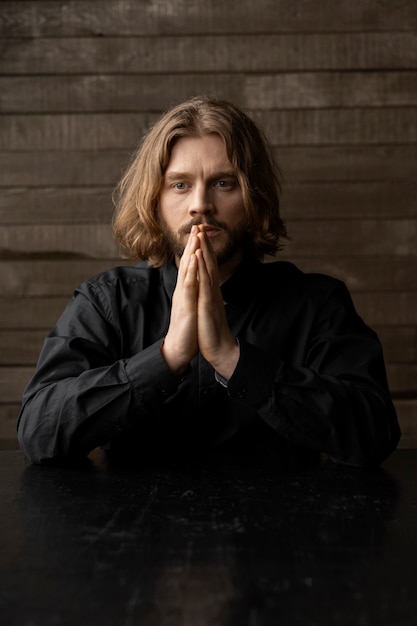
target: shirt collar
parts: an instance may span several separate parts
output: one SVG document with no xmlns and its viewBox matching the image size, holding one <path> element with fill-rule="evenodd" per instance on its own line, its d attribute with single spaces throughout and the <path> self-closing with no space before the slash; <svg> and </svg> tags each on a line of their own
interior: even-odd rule
<svg viewBox="0 0 417 626">
<path fill-rule="evenodd" d="M 162 278 L 165 289 L 170 298 L 172 298 L 173 291 L 174 291 L 177 280 L 178 270 L 174 261 L 172 261 L 167 265 L 162 267 Z"/>
<path fill-rule="evenodd" d="M 221 287 L 225 303 L 241 307 L 253 300 L 254 293 L 260 286 L 259 274 L 262 263 L 258 260 L 246 257 L 239 265 L 234 273 Z M 171 299 L 177 281 L 178 271 L 175 262 L 172 262 L 162 268 L 162 278 L 166 291 Z M 250 289 L 247 288 L 250 284 Z"/>
<path fill-rule="evenodd" d="M 236 306 L 240 308 L 245 306 L 254 299 L 255 294 L 261 286 L 260 273 L 262 263 L 258 260 L 248 257 L 246 257 L 239 265 L 234 273 L 221 287 L 225 303 Z"/>
</svg>

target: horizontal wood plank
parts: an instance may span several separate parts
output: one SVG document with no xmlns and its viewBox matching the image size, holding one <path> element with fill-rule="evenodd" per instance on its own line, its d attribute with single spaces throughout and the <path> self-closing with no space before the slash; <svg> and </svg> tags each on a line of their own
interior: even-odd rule
<svg viewBox="0 0 417 626">
<path fill-rule="evenodd" d="M 373 326 L 378 335 L 383 347 L 385 361 L 388 363 L 394 363 L 413 364 L 417 363 L 417 325 L 415 326 L 405 326 L 401 327 L 391 326 L 385 326 L 383 327 Z"/>
<path fill-rule="evenodd" d="M 417 399 L 411 399 L 409 400 L 395 400 L 394 402 L 402 434 L 398 448 L 417 448 Z"/>
<path fill-rule="evenodd" d="M 0 261 L 0 292 L 4 298 L 29 297 L 68 296 L 81 281 L 97 273 L 117 265 L 126 265 L 130 263 L 122 259 L 93 259 L 39 260 Z M 352 256 L 344 257 L 296 257 L 297 264 L 303 271 L 324 273 L 343 280 L 352 292 L 417 292 L 417 257 L 399 257 L 386 255 L 376 258 L 372 257 L 364 258 Z M 284 259 L 282 252 L 279 258 Z"/>
<path fill-rule="evenodd" d="M 356 292 L 352 294 L 353 300 L 358 312 L 365 320 L 369 324 L 376 327 L 399 326 L 415 326 L 417 329 L 417 291 L 397 292 L 377 292 L 373 291 L 369 293 L 364 293 Z"/>
<path fill-rule="evenodd" d="M 417 398 L 417 363 L 387 363 L 387 374 L 389 386 L 394 398 L 403 399 Z"/>
<path fill-rule="evenodd" d="M 272 145 L 285 146 L 344 145 L 416 144 L 417 140 L 417 107 L 394 108 L 324 109 L 256 111 L 252 112 L 253 117 L 263 129 Z M 157 113 L 120 113 L 12 115 L 0 117 L 0 151 L 21 151 L 116 150 L 125 149 L 132 152 L 146 131 L 157 118 Z"/>
<path fill-rule="evenodd" d="M 33 330 L 0 329 L 0 366 L 32 366 L 36 364 L 44 339 L 50 329 L 36 329 L 38 325 L 44 325 L 46 321 L 33 319 Z M 386 326 L 382 327 L 374 327 L 382 343 L 386 362 L 391 363 L 412 363 L 417 362 L 417 326 Z M 26 300 L 26 307 L 31 310 L 31 300 Z M 51 315 L 51 329 L 54 322 Z"/>
<path fill-rule="evenodd" d="M 223 0 L 195 0 L 190 11 L 190 4 L 184 0 L 177 2 L 173 11 L 164 3 L 150 3 L 146 0 L 100 0 L 99 12 L 96 3 L 85 0 L 54 1 L 36 0 L 29 2 L 3 0 L 0 24 L 0 36 L 11 37 L 47 37 L 112 36 L 179 34 L 186 32 L 198 34 L 256 32 L 261 33 L 310 32 L 331 32 L 412 31 L 417 28 L 415 5 L 411 2 L 393 2 L 389 0 L 369 0 L 365 3 L 353 3 L 348 0 L 318 3 L 314 0 L 304 0 L 296 9 L 293 0 L 279 0 L 272 3 L 268 0 L 259 0 L 255 3 L 248 0 L 230 0 L 227 4 L 228 14 L 234 19 L 225 19 L 225 5 Z"/>
<path fill-rule="evenodd" d="M 417 81 L 412 71 L 394 72 L 370 72 L 316 72 L 256 74 L 246 76 L 244 82 L 245 106 L 250 108 L 255 107 L 260 109 L 283 108 L 304 108 L 340 107 L 409 106 L 414 106 L 417 93 Z"/>
<path fill-rule="evenodd" d="M 202 93 L 210 93 L 234 102 L 244 108 L 265 109 L 332 108 L 412 106 L 417 105 L 417 72 L 410 70 L 403 71 L 331 72 L 253 73 L 196 73 L 150 75 L 142 74 L 135 77 L 116 74 L 112 75 L 24 76 L 0 76 L 0 109 L 6 113 L 118 111 L 161 111 L 174 102 Z"/>
<path fill-rule="evenodd" d="M 70 298 L 73 290 L 78 284 L 77 279 L 82 280 L 89 277 L 81 272 L 78 275 L 73 271 L 66 285 L 67 293 L 61 297 L 54 295 L 47 297 L 43 296 L 39 297 L 10 297 L 0 298 L 0 328 L 13 330 L 20 329 L 42 329 L 41 332 L 44 336 L 50 330 L 64 309 Z M 94 269 L 99 271 L 99 265 L 96 265 Z"/>
<path fill-rule="evenodd" d="M 26 115 L 11 115 L 0 117 L 0 150 L 10 151 L 81 150 L 106 150 L 123 149 L 132 152 L 147 130 L 157 119 L 160 115 L 145 112 L 141 113 L 129 113 L 56 114 Z"/>
<path fill-rule="evenodd" d="M 44 330 L 9 330 L 5 331 L 0 329 L 0 366 L 33 366 L 36 364 L 46 333 Z"/>
<path fill-rule="evenodd" d="M 19 446 L 17 438 L 17 425 L 18 417 L 21 405 L 16 403 L 14 404 L 0 404 L 0 450 L 11 449 L 19 449 Z"/>
<path fill-rule="evenodd" d="M 417 145 L 380 146 L 352 146 L 334 147 L 330 146 L 310 147 L 283 147 L 275 149 L 275 156 L 281 167 L 285 180 L 288 184 L 304 182 L 330 181 L 335 182 L 347 181 L 362 182 L 367 181 L 374 182 L 390 180 L 399 182 L 416 180 L 415 173 L 417 169 Z"/>
<path fill-rule="evenodd" d="M 4 39 L 2 47 L 2 54 L 0 58 L 0 73 L 4 75 L 71 74 L 147 74 L 197 72 L 278 72 L 315 70 L 400 69 L 417 69 L 417 42 L 413 32 L 370 32 L 271 34 L 251 34 L 251 25 L 247 23 L 247 33 L 235 35 L 230 33 L 212 36 L 181 33 L 177 36 L 141 37 L 101 37 Z M 59 59 L 59 72 L 57 72 L 57 59 Z"/>
<path fill-rule="evenodd" d="M 15 303 L 14 298 L 30 297 L 57 297 L 64 296 L 69 297 L 73 291 L 81 282 L 94 275 L 115 266 L 128 265 L 127 261 L 121 259 L 81 260 L 43 260 L 0 262 L 0 292 L 4 298 L 0 300 L 0 305 L 7 305 L 8 299 L 12 298 L 11 303 Z"/>
<path fill-rule="evenodd" d="M 0 367 L 0 395 L 2 404 L 17 404 L 21 402 L 23 392 L 31 376 L 33 375 L 35 368 L 33 367 Z"/>
<path fill-rule="evenodd" d="M 342 218 L 365 219 L 395 218 L 400 219 L 411 217 L 417 217 L 417 182 L 405 181 L 400 182 L 388 180 L 384 182 L 357 182 L 299 183 L 284 185 L 282 202 L 285 219 L 289 220 L 338 219 Z"/>
<path fill-rule="evenodd" d="M 343 104 L 340 108 L 331 108 L 325 109 L 317 108 L 297 110 L 257 110 L 252 112 L 253 117 L 264 131 L 271 143 L 276 146 L 297 146 L 364 145 L 415 144 L 417 139 L 417 107 L 385 107 L 345 108 Z"/>
<path fill-rule="evenodd" d="M 92 186 L 115 185 L 129 161 L 130 151 L 116 151 L 110 151 L 28 152 L 0 152 L 0 186 L 12 187 L 31 186 L 71 186 L 75 188 L 87 185 Z"/>
<path fill-rule="evenodd" d="M 291 240 L 285 247 L 285 255 L 290 257 L 307 256 L 347 256 L 352 255 L 365 257 L 383 255 L 388 253 L 400 256 L 417 256 L 417 219 L 365 220 L 340 220 L 308 220 L 288 221 L 287 227 Z"/>
<path fill-rule="evenodd" d="M 0 445 L 17 445 L 15 429 L 22 391 L 33 370 L 43 339 L 65 307 L 75 287 L 85 279 L 114 266 L 132 264 L 122 259 L 111 232 L 112 191 L 141 137 L 167 106 L 198 93 L 209 93 L 233 101 L 253 116 L 268 136 L 282 170 L 284 182 L 283 212 L 291 239 L 278 258 L 295 262 L 302 269 L 336 276 L 347 284 L 359 314 L 378 334 L 383 345 L 389 382 L 403 432 L 400 447 L 417 446 L 417 40 L 417 3 L 410 1 L 368 0 L 364 3 L 269 0 L 231 2 L 198 0 L 173 2 L 137 0 L 101 0 L 99 6 L 91 0 L 4 0 L 0 9 L 0 408 Z"/>
<path fill-rule="evenodd" d="M 388 255 L 367 258 L 357 256 L 341 257 L 296 257 L 296 263 L 303 271 L 324 273 L 343 280 L 352 292 L 388 291 L 411 292 L 417 291 L 417 257 L 397 257 Z M 281 258 L 285 258 L 285 254 L 280 252 Z"/>
<path fill-rule="evenodd" d="M 344 182 L 312 183 L 284 185 L 282 203 L 284 219 L 292 221 L 297 220 L 378 219 L 396 218 L 400 219 L 417 217 L 417 182 L 381 181 L 383 182 Z M 113 186 L 100 186 L 98 187 L 17 187 L 3 188 L 0 197 L 0 224 L 17 224 L 102 223 L 110 224 L 113 211 L 111 198 Z"/>
<path fill-rule="evenodd" d="M 387 364 L 387 370 L 388 380 L 391 392 L 395 401 L 417 401 L 417 364 Z M 0 392 L 3 404 L 7 404 L 20 403 L 24 389 L 35 370 L 35 366 L 29 367 L 24 367 L 2 366 L 0 369 Z"/>
<path fill-rule="evenodd" d="M 39 296 L 33 296 L 9 297 L 0 299 L 0 329 L 36 329 L 49 330 L 67 303 L 75 287 L 84 279 L 100 271 L 107 269 L 112 264 L 105 262 L 98 261 L 82 263 L 76 262 L 59 262 L 57 273 L 58 278 L 61 270 L 62 297 L 54 294 L 55 285 L 48 271 L 48 281 L 43 280 L 43 293 Z M 416 326 L 417 308 L 416 304 L 417 292 L 356 292 L 352 294 L 358 312 L 368 324 L 376 328 L 411 326 Z M 46 271 L 47 267 L 46 262 L 34 262 L 35 269 L 33 273 L 27 269 L 26 274 L 31 280 L 34 275 L 42 276 L 42 271 Z"/>
<path fill-rule="evenodd" d="M 0 197 L 0 224 L 56 224 L 75 223 L 80 224 L 87 223 L 106 224 L 110 225 L 114 208 L 111 198 L 114 187 L 71 187 L 67 188 L 53 187 L 34 188 L 26 187 L 19 187 L 3 188 Z"/>
<path fill-rule="evenodd" d="M 120 249 L 113 237 L 109 224 L 99 224 L 57 224 L 51 225 L 47 224 L 19 225 L 4 225 L 0 231 L 0 258 L 25 258 L 45 256 L 50 259 L 63 257 L 84 258 L 114 258 L 120 256 Z"/>
<path fill-rule="evenodd" d="M 286 184 L 338 182 L 384 182 L 388 180 L 398 183 L 407 182 L 416 183 L 417 159 L 417 144 L 410 145 L 374 146 L 347 146 L 283 147 L 275 149 L 275 156 L 282 170 Z M 4 152 L 0 152 L 0 187 L 52 187 L 57 186 L 72 187 L 115 185 L 127 164 L 131 154 L 130 150 L 99 151 L 87 150 L 86 151 Z"/>
<path fill-rule="evenodd" d="M 157 120 L 159 114 L 146 113 L 107 113 L 73 114 L 9 115 L 0 117 L 0 150 L 9 151 L 84 150 L 124 150 L 132 152 L 147 130 Z"/>
<path fill-rule="evenodd" d="M 291 239 L 285 246 L 285 257 L 297 258 L 299 256 L 320 256 L 334 257 L 354 255 L 364 257 L 376 257 L 387 254 L 408 257 L 417 255 L 417 218 L 398 220 L 311 220 L 288 222 L 288 229 Z M 121 250 L 115 241 L 109 224 L 80 224 L 76 223 L 60 224 L 34 224 L 28 225 L 4 225 L 0 230 L 0 259 L 38 258 L 42 255 L 46 255 L 50 258 L 70 255 L 80 258 L 113 258 L 120 256 Z"/>
</svg>

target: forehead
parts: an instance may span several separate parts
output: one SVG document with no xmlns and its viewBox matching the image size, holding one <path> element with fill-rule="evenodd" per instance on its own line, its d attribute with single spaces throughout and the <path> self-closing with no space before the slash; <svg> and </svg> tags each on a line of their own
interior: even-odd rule
<svg viewBox="0 0 417 626">
<path fill-rule="evenodd" d="M 225 144 L 222 138 L 215 133 L 202 136 L 181 137 L 176 140 L 172 149 L 167 171 L 178 168 L 179 166 L 192 168 L 196 166 L 207 164 L 215 165 L 224 168 L 233 169 L 231 164 L 228 158 Z"/>
</svg>

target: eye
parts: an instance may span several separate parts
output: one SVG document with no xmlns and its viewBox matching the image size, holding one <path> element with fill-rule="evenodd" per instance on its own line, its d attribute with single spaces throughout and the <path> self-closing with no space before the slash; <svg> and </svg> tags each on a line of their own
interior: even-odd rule
<svg viewBox="0 0 417 626">
<path fill-rule="evenodd" d="M 180 190 L 184 190 L 186 188 L 186 184 L 183 182 L 177 182 L 173 184 L 173 188 L 182 191 Z"/>
<path fill-rule="evenodd" d="M 213 185 L 223 189 L 233 188 L 235 185 L 235 181 L 232 179 L 220 179 Z"/>
</svg>

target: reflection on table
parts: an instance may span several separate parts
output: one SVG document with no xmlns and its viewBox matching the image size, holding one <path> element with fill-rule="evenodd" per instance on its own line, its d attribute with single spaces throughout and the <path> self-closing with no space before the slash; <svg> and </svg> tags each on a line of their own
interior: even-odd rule
<svg viewBox="0 0 417 626">
<path fill-rule="evenodd" d="M 377 626 L 417 624 L 416 584 L 417 580 L 417 451 L 397 450 L 379 469 L 363 471 L 338 467 L 328 462 L 312 466 L 285 467 L 260 460 L 243 463 L 235 459 L 216 457 L 160 467 L 114 467 L 97 457 L 80 467 L 44 467 L 29 465 L 19 452 L 0 452 L 2 512 L 0 530 L 4 545 L 0 555 L 0 613 L 5 626 L 23 625 L 200 626 L 350 625 Z"/>
</svg>

